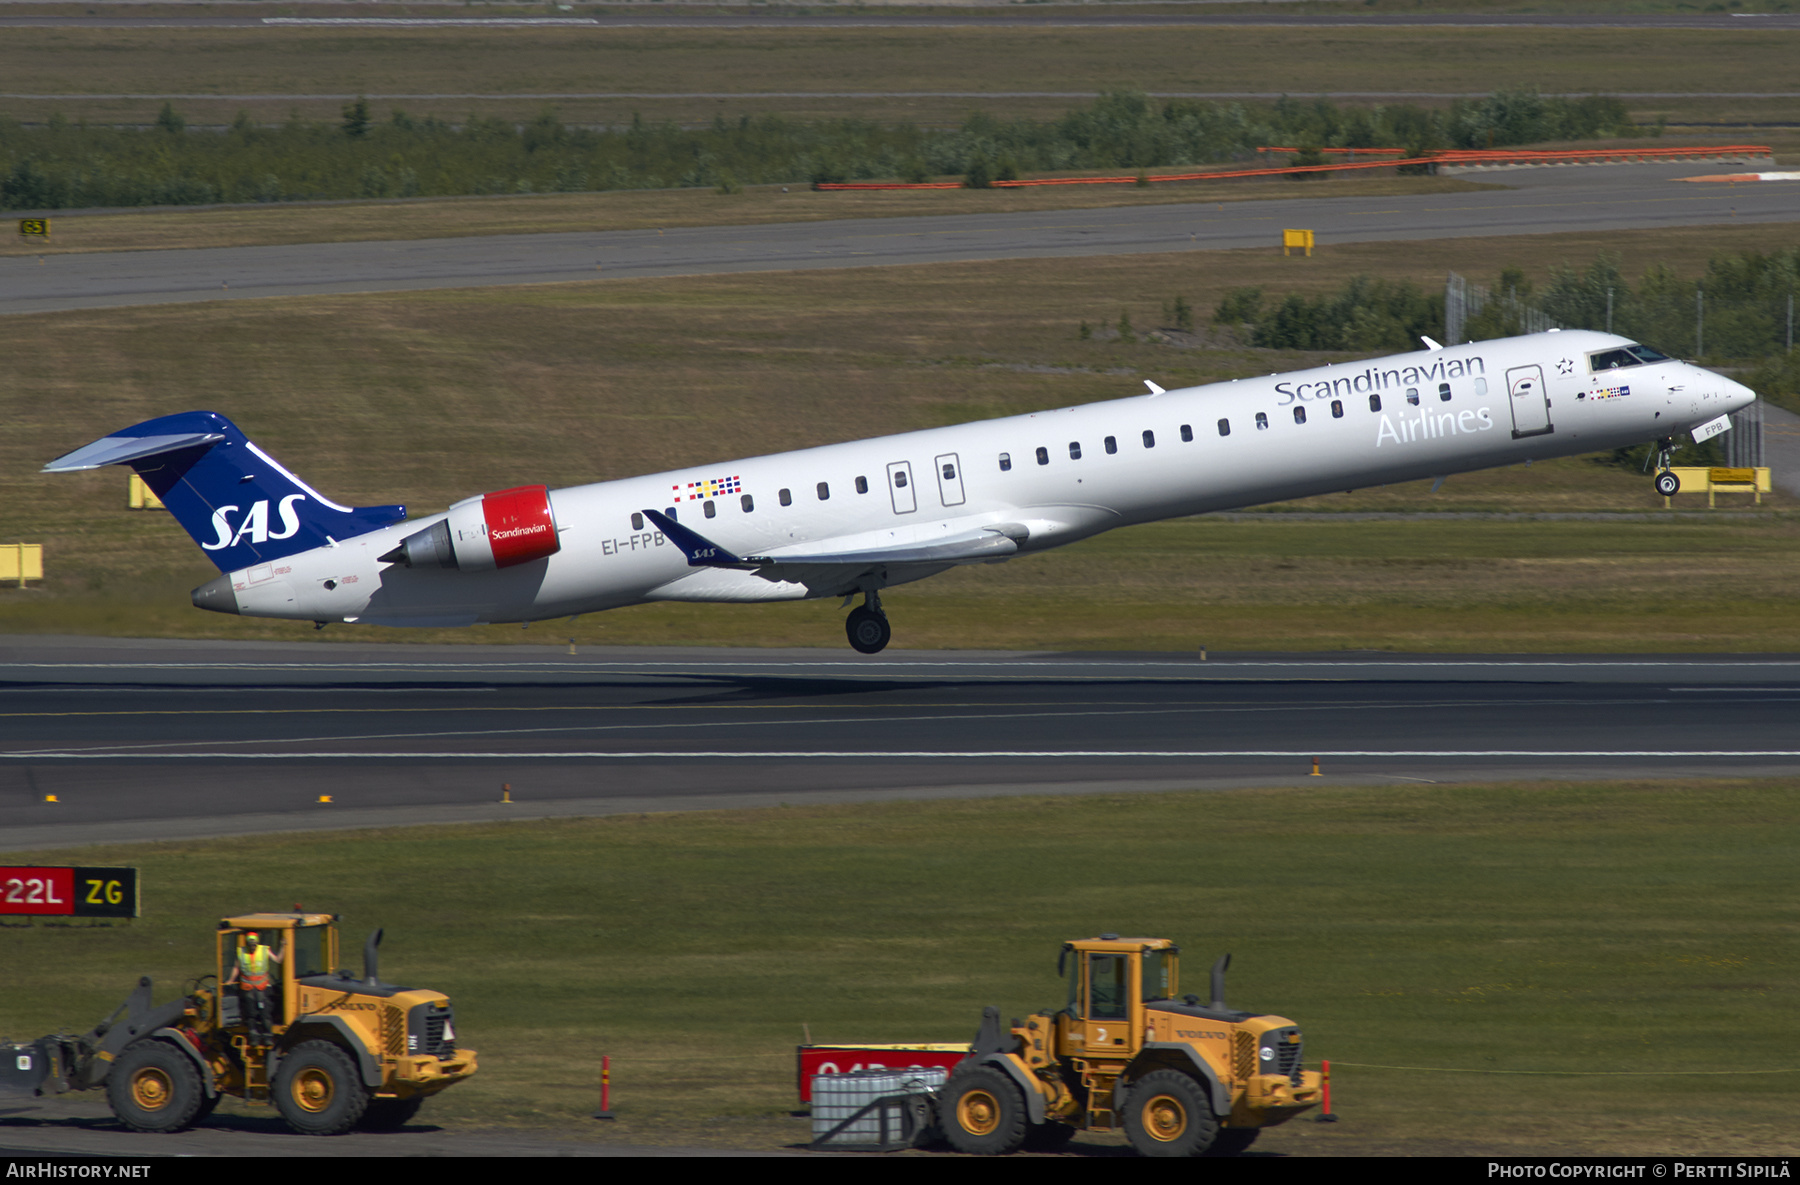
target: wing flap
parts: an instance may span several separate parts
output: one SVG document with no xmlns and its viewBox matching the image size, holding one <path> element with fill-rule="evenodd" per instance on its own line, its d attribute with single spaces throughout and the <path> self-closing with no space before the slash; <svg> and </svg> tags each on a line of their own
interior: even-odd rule
<svg viewBox="0 0 1800 1185">
<path fill-rule="evenodd" d="M 1019 524 L 995 524 L 951 538 L 924 544 L 915 543 L 835 552 L 813 552 L 739 556 L 653 509 L 642 511 L 687 557 L 690 567 L 725 567 L 756 571 L 777 580 L 804 568 L 816 576 L 830 570 L 861 571 L 883 565 L 936 564 L 949 565 L 1005 558 L 1018 552 L 1020 541 L 1028 537 L 1028 530 Z"/>
<path fill-rule="evenodd" d="M 987 533 L 977 536 L 924 545 L 912 545 L 834 553 L 783 554 L 747 558 L 760 566 L 775 568 L 806 566 L 865 566 L 885 564 L 922 564 L 978 562 L 982 560 L 1007 557 L 1018 552 L 1018 542 L 1002 534 Z"/>
</svg>

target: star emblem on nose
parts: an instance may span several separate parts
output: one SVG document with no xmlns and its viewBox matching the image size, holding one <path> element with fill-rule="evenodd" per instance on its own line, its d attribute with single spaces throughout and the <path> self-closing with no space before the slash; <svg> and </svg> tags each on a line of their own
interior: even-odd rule
<svg viewBox="0 0 1800 1185">
<path fill-rule="evenodd" d="M 1574 365 L 1572 360 L 1564 358 L 1557 363 L 1558 374 L 1565 377 L 1572 374 Z"/>
</svg>

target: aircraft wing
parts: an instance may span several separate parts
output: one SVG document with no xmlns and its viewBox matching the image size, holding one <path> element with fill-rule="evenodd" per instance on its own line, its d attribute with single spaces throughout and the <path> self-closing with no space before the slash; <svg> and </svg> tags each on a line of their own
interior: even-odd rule
<svg viewBox="0 0 1800 1185">
<path fill-rule="evenodd" d="M 1006 558 L 1019 550 L 1019 542 L 1029 536 L 1025 527 L 1017 524 L 996 524 L 934 542 L 852 550 L 738 556 L 653 509 L 642 512 L 687 556 L 690 567 L 722 567 L 756 571 L 780 580 L 807 568 L 810 583 L 816 581 L 822 569 L 836 569 L 846 576 L 880 566 L 916 564 L 950 565 Z"/>
</svg>

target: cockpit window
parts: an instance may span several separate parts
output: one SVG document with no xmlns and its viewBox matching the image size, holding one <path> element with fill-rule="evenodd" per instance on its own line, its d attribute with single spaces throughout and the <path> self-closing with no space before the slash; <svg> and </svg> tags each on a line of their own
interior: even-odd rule
<svg viewBox="0 0 1800 1185">
<path fill-rule="evenodd" d="M 1599 352 L 1590 356 L 1590 370 L 1596 372 L 1667 361 L 1668 357 L 1649 347 L 1641 345 L 1632 345 L 1627 347 Z"/>
</svg>

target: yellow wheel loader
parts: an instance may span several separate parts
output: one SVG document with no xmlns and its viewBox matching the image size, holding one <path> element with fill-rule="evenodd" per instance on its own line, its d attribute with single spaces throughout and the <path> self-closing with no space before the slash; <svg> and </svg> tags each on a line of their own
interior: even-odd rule
<svg viewBox="0 0 1800 1185">
<path fill-rule="evenodd" d="M 355 1128 L 396 1129 L 414 1116 L 424 1099 L 474 1074 L 477 1054 L 457 1047 L 452 1008 L 443 993 L 382 983 L 376 971 L 380 929 L 365 944 L 363 978 L 340 969 L 336 915 L 294 912 L 247 914 L 219 922 L 214 973 L 196 979 L 185 997 L 153 1008 L 151 980 L 146 977 L 112 1015 L 84 1036 L 49 1036 L 27 1045 L 0 1046 L 0 1093 L 45 1095 L 103 1087 L 117 1119 L 138 1131 L 173 1132 L 198 1124 L 228 1095 L 256 1104 L 273 1104 L 293 1131 L 326 1136 Z"/>
<path fill-rule="evenodd" d="M 1069 986 L 1065 1007 L 1035 1014 L 1002 1029 L 997 1008 L 987 1008 L 969 1057 L 959 1063 L 937 1095 L 937 1121 L 952 1146 L 965 1153 L 989 1155 L 1058 1148 L 1078 1131 L 1125 1131 L 1135 1151 L 1148 1156 L 1232 1155 L 1247 1149 L 1262 1129 L 1284 1122 L 1320 1103 L 1320 1074 L 1303 1070 L 1300 1028 L 1283 1017 L 1231 1010 L 1222 999 L 1228 954 L 1214 965 L 1209 1003 L 1191 995 L 1177 999 L 1179 948 L 1167 939 L 1103 936 L 1064 943 L 1058 965 Z"/>
</svg>

